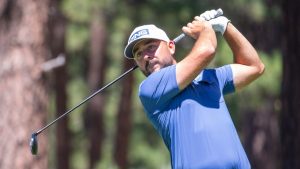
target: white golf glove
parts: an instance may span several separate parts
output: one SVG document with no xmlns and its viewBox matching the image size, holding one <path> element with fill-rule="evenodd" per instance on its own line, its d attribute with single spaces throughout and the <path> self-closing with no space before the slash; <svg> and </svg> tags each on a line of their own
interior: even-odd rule
<svg viewBox="0 0 300 169">
<path fill-rule="evenodd" d="M 219 32 L 223 35 L 226 30 L 227 26 L 230 21 L 230 19 L 229 21 L 226 17 L 222 16 L 219 16 L 219 17 L 212 19 L 208 21 L 212 26 L 215 32 Z"/>
<path fill-rule="evenodd" d="M 223 15 L 223 11 L 220 9 L 216 10 L 212 9 L 214 10 L 210 10 L 206 11 L 199 16 L 203 18 L 206 20 L 207 21 L 208 21 L 217 17 Z"/>
<path fill-rule="evenodd" d="M 210 10 L 206 11 L 199 16 L 203 18 L 211 24 L 215 32 L 219 32 L 223 35 L 226 29 L 228 24 L 231 21 L 226 18 L 227 17 L 221 16 L 223 13 L 224 12 L 219 12 L 223 10 L 218 9 L 220 10 Z"/>
</svg>

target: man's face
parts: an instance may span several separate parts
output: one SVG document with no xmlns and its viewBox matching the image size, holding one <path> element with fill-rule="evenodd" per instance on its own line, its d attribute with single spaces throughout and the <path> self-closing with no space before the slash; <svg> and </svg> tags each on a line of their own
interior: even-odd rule
<svg viewBox="0 0 300 169">
<path fill-rule="evenodd" d="M 149 76 L 152 73 L 158 71 L 163 68 L 167 66 L 169 66 L 176 63 L 172 55 L 174 54 L 175 50 L 175 46 L 173 42 L 167 42 L 159 40 L 153 39 L 147 39 L 139 42 L 134 46 L 133 51 L 134 59 L 141 70 L 145 75 L 145 76 Z"/>
</svg>

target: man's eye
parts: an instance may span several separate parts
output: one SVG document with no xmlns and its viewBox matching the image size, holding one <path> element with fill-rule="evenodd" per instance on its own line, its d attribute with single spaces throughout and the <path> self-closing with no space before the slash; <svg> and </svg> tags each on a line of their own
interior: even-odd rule
<svg viewBox="0 0 300 169">
<path fill-rule="evenodd" d="M 141 52 L 136 52 L 134 57 L 138 59 L 141 57 Z"/>
<path fill-rule="evenodd" d="M 150 45 L 147 49 L 147 50 L 152 52 L 152 51 L 156 50 L 156 45 Z"/>
<path fill-rule="evenodd" d="M 156 50 L 157 49 L 157 45 L 151 45 L 151 49 Z"/>
</svg>

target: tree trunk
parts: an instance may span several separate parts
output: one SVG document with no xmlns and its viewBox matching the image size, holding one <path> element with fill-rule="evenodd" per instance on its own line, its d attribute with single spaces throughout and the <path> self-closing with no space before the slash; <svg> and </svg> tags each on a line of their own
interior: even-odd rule
<svg viewBox="0 0 300 169">
<path fill-rule="evenodd" d="M 105 68 L 106 44 L 107 36 L 105 24 L 103 15 L 98 11 L 96 11 L 93 16 L 91 27 L 91 52 L 89 60 L 88 81 L 88 85 L 91 90 L 95 91 L 103 86 L 104 82 Z M 86 112 L 84 113 L 85 125 L 86 131 L 87 131 L 90 144 L 89 151 L 89 158 L 90 156 L 89 167 L 90 169 L 94 168 L 97 162 L 101 157 L 102 147 L 101 149 L 104 134 L 103 123 L 103 114 L 105 103 L 104 93 L 100 93 L 91 100 L 89 102 L 87 106 Z"/>
<path fill-rule="evenodd" d="M 300 169 L 300 124 L 300 112 L 299 108 L 300 102 L 300 79 L 299 75 L 300 69 L 299 62 L 300 64 L 300 35 L 299 31 L 300 23 L 300 15 L 299 11 L 300 7 L 299 2 L 295 0 L 286 0 L 282 2 L 284 33 L 285 42 L 284 40 L 283 61 L 283 77 L 281 98 L 282 100 L 282 111 L 280 121 L 281 119 L 281 139 L 282 145 L 281 149 L 282 153 L 282 168 L 287 169 Z"/>
<path fill-rule="evenodd" d="M 132 98 L 134 79 L 133 73 L 130 73 L 123 79 L 121 97 L 119 108 L 117 116 L 117 127 L 115 145 L 114 158 L 119 168 L 120 169 L 127 169 L 128 167 L 128 157 L 129 141 L 131 130 L 131 115 L 132 107 L 131 109 L 132 103 Z M 133 67 L 133 65 L 131 61 L 125 60 L 124 63 L 124 72 L 132 67 Z"/>
<path fill-rule="evenodd" d="M 62 57 L 66 57 L 65 44 L 65 34 L 66 20 L 59 8 L 60 0 L 51 0 L 51 9 L 49 21 L 50 34 L 49 39 L 51 50 L 52 57 L 57 58 L 58 56 Z M 70 131 L 68 128 L 68 115 L 59 121 L 56 125 L 56 163 L 57 169 L 69 169 L 70 154 L 71 149 L 70 144 Z M 66 87 L 68 76 L 66 70 L 68 61 L 64 64 L 54 69 L 54 77 L 55 75 L 54 83 L 55 93 L 56 115 L 57 117 L 63 114 L 67 110 L 66 105 L 67 107 L 67 96 Z"/>
<path fill-rule="evenodd" d="M 41 65 L 46 59 L 47 54 L 46 43 L 46 34 L 48 18 L 48 10 L 49 6 L 47 0 L 39 1 L 28 0 L 26 1 L 8 0 L 0 1 L 0 55 L 1 59 L 0 66 L 0 91 L 1 95 L 0 100 L 0 153 L 0 168 L 7 169 L 11 169 L 15 168 L 22 169 L 47 169 L 47 141 L 45 133 L 38 136 L 39 150 L 37 157 L 30 154 L 29 141 L 32 133 L 44 125 L 45 125 L 47 114 L 47 98 Z"/>
<path fill-rule="evenodd" d="M 278 147 L 280 146 L 279 139 L 279 130 L 278 117 L 276 111 L 274 107 L 275 98 L 269 97 L 266 101 L 261 109 L 251 110 L 243 110 L 242 125 L 241 129 L 242 127 L 241 134 L 242 132 L 246 152 L 247 152 L 251 165 L 252 169 L 279 169 L 278 157 L 279 151 Z"/>
</svg>

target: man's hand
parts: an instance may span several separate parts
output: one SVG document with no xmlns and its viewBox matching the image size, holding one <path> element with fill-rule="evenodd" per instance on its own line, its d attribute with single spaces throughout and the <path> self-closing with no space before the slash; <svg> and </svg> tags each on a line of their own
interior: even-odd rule
<svg viewBox="0 0 300 169">
<path fill-rule="evenodd" d="M 226 30 L 227 26 L 227 25 L 230 21 L 225 17 L 220 15 L 217 10 L 210 10 L 206 11 L 199 16 L 196 16 L 195 19 L 197 20 L 201 20 L 203 18 L 211 24 L 214 30 L 214 31 L 219 32 L 223 35 Z"/>
<path fill-rule="evenodd" d="M 201 32 L 205 30 L 206 29 L 210 29 L 208 28 L 212 29 L 212 28 L 211 24 L 206 21 L 206 20 L 202 18 L 198 18 L 198 19 L 193 21 L 193 22 L 187 24 L 187 25 L 182 28 L 182 30 L 185 34 L 190 36 L 191 37 L 195 39 L 198 39 L 199 35 L 200 37 Z"/>
</svg>

